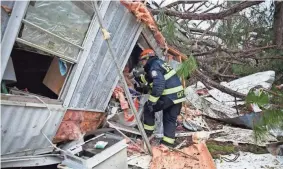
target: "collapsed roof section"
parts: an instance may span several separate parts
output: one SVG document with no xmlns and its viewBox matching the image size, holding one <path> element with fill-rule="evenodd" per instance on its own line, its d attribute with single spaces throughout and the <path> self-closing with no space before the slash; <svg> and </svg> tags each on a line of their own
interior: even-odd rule
<svg viewBox="0 0 283 169">
<path fill-rule="evenodd" d="M 152 15 L 144 4 L 140 2 L 136 2 L 127 0 L 120 0 L 121 3 L 136 16 L 138 21 L 142 21 L 144 23 L 150 28 L 154 35 L 154 37 L 157 42 L 160 46 L 162 48 L 166 50 L 167 52 L 168 47 L 165 39 L 161 32 L 158 29 L 158 27 Z"/>
</svg>

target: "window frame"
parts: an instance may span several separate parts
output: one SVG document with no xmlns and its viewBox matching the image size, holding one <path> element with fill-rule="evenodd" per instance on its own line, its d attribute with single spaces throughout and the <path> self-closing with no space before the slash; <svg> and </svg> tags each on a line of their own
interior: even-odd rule
<svg viewBox="0 0 283 169">
<path fill-rule="evenodd" d="M 88 27 L 82 42 L 81 46 L 73 43 L 64 38 L 49 31 L 27 20 L 23 18 L 21 21 L 21 25 L 20 28 L 23 27 L 23 24 L 26 24 L 43 32 L 47 34 L 53 38 L 56 38 L 66 43 L 71 44 L 74 48 L 78 48 L 79 50 L 78 54 L 77 54 L 76 58 L 71 57 L 52 50 L 38 45 L 23 39 L 19 37 L 19 33 L 16 38 L 16 42 L 35 48 L 53 55 L 64 61 L 71 63 L 73 68 L 73 64 L 76 64 L 79 60 L 81 55 L 84 50 L 85 41 L 89 35 L 91 27 L 93 26 L 93 23 L 95 19 L 95 11 L 94 13 L 91 19 L 90 18 L 90 23 Z M 25 17 L 28 11 L 26 8 L 24 16 Z M 28 8 L 31 2 L 32 1 L 29 1 L 27 7 Z M 100 2 L 99 6 L 101 4 Z"/>
</svg>

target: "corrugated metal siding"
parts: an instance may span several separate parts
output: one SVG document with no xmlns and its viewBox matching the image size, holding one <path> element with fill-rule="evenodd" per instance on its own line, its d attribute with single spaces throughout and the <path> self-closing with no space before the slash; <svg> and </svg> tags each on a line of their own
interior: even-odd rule
<svg viewBox="0 0 283 169">
<path fill-rule="evenodd" d="M 116 70 L 113 60 L 112 60 L 106 43 L 102 35 L 101 31 L 100 29 L 94 40 L 93 44 L 77 85 L 70 103 L 70 107 L 77 108 L 82 108 L 95 110 L 100 111 L 105 111 L 107 105 L 111 94 L 118 81 L 118 73 Z M 104 25 L 111 34 L 112 45 L 114 49 L 114 53 L 119 65 L 121 69 L 123 69 L 136 42 L 138 37 L 137 34 L 139 35 L 142 29 L 141 27 L 141 23 L 137 22 L 136 17 L 125 8 L 120 2 L 112 1 L 108 7 L 105 17 L 103 19 Z"/>
<path fill-rule="evenodd" d="M 52 148 L 50 144 L 46 138 L 42 135 L 40 131 L 49 115 L 49 111 L 43 104 L 37 103 L 18 102 L 10 101 L 2 101 L 1 106 L 1 157 L 28 155 L 34 155 L 32 154 L 51 152 Z M 62 120 L 65 112 L 64 108 L 60 105 L 54 105 L 49 104 L 51 111 L 51 115 L 49 119 L 44 127 L 43 131 L 48 137 L 51 141 L 53 139 Z"/>
<path fill-rule="evenodd" d="M 10 17 L 6 11 L 5 13 L 5 11 L 1 6 L 1 41 L 2 39 L 2 38 L 6 29 L 8 22 Z M 12 9 L 14 5 L 14 1 L 1 1 L 1 5 L 4 5 Z"/>
</svg>

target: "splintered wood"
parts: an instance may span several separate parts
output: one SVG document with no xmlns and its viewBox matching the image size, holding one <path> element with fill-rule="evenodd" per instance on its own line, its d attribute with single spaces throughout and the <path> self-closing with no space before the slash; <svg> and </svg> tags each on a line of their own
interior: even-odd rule
<svg viewBox="0 0 283 169">
<path fill-rule="evenodd" d="M 170 149 L 162 147 L 153 147 L 153 155 L 152 162 L 150 166 L 150 169 L 216 169 L 216 167 L 210 154 L 204 142 L 199 144 L 195 144 L 188 147 L 186 147 L 180 150 L 180 151 L 184 152 L 183 153 L 176 151 L 171 151 Z M 190 158 L 193 157 L 195 158 Z"/>
</svg>

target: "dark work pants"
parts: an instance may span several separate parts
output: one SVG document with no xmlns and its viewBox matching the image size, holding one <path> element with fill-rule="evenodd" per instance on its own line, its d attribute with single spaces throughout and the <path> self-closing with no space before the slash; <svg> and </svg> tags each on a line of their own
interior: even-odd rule
<svg viewBox="0 0 283 169">
<path fill-rule="evenodd" d="M 164 132 L 164 136 L 174 139 L 175 137 L 176 123 L 177 117 L 180 113 L 182 105 L 182 103 L 174 104 L 172 100 L 167 97 L 163 97 L 165 96 L 161 97 L 153 107 L 153 112 L 149 112 L 145 106 L 144 113 L 144 124 L 151 126 L 154 126 L 155 122 L 155 112 L 157 112 L 163 110 L 163 122 Z"/>
</svg>

